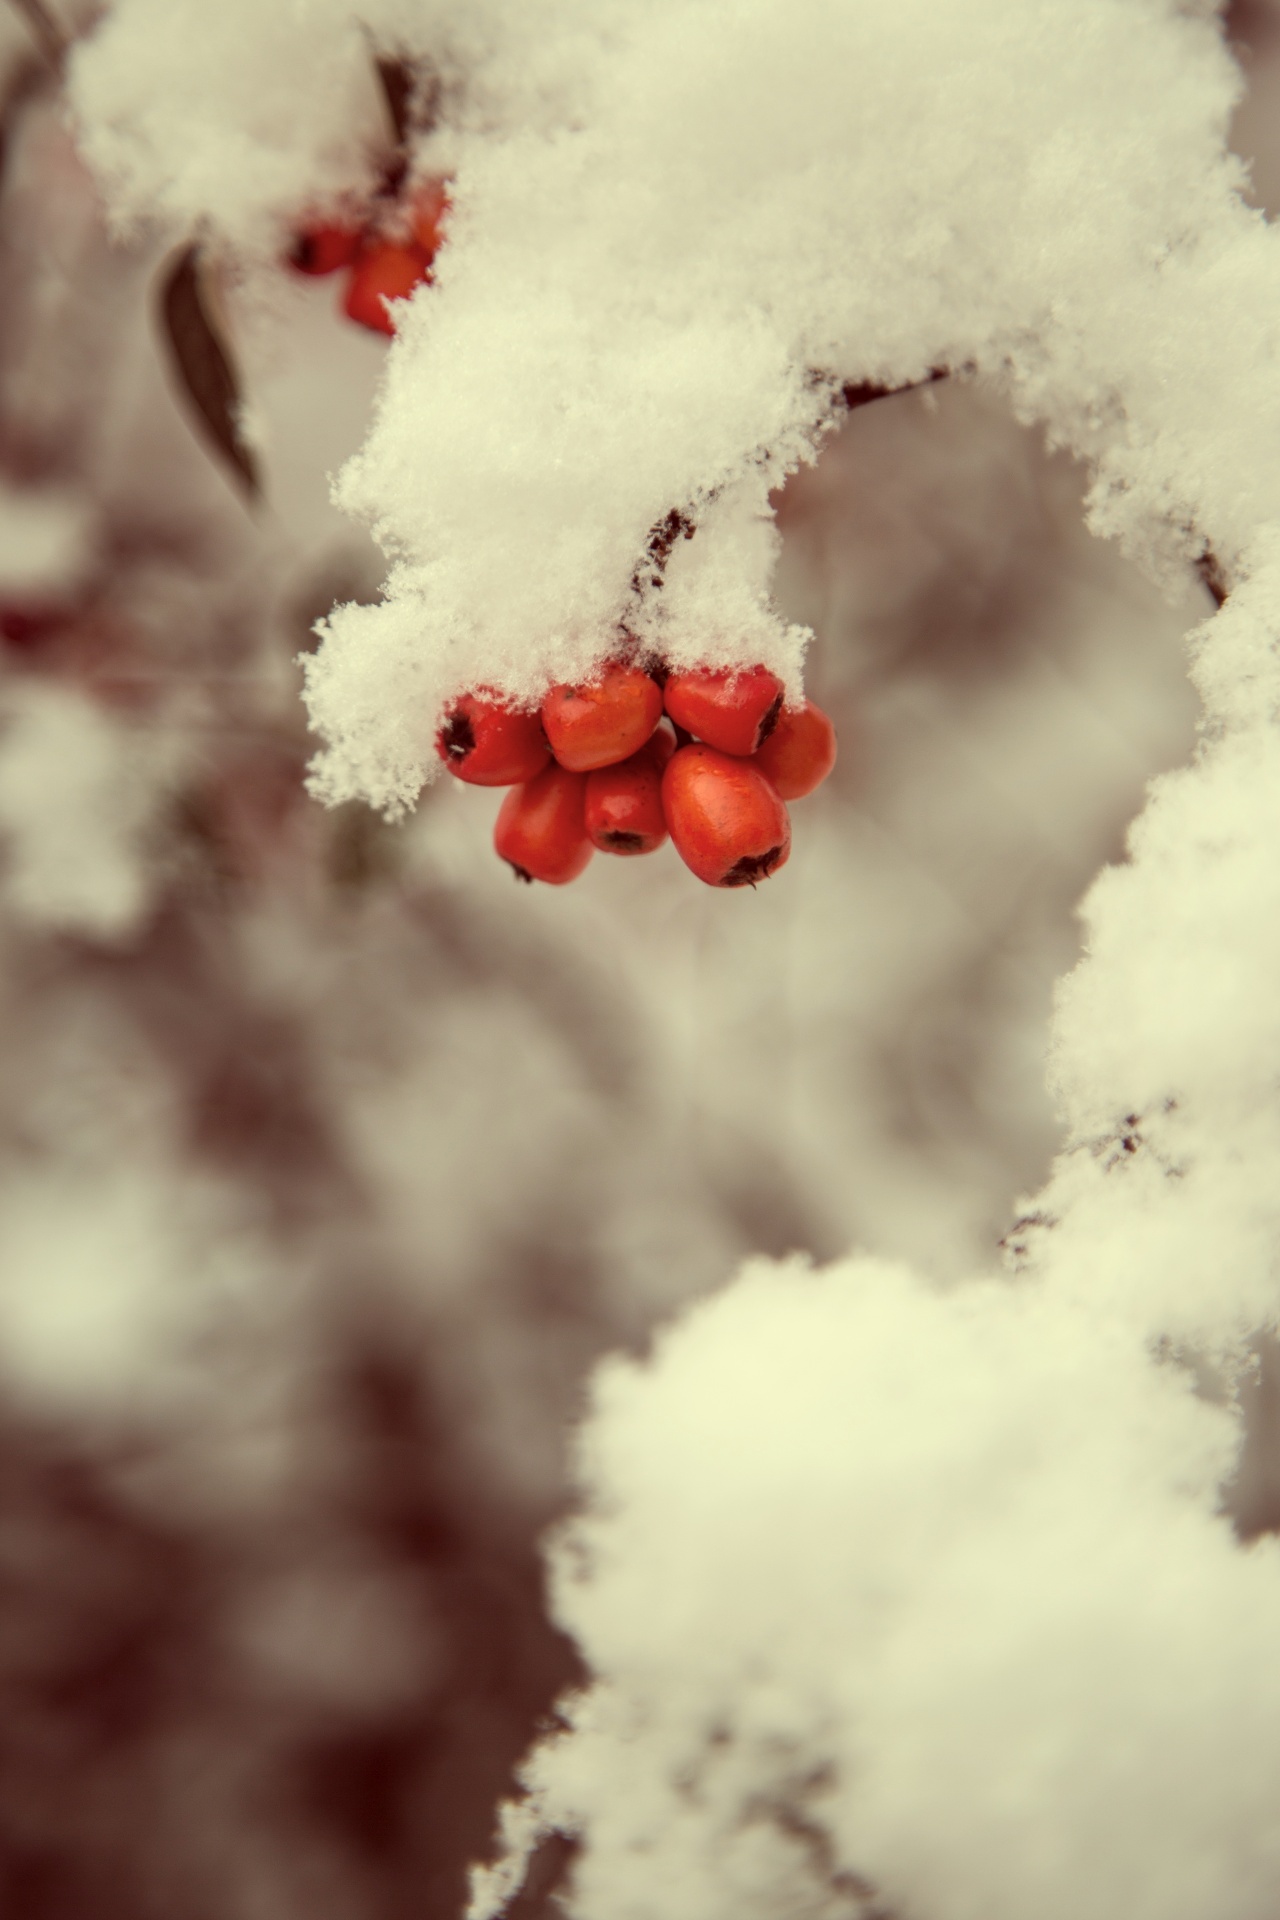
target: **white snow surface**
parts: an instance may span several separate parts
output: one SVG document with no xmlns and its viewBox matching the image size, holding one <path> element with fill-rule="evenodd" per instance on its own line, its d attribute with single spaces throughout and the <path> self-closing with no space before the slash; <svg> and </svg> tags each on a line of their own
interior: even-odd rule
<svg viewBox="0 0 1280 1920">
<path fill-rule="evenodd" d="M 1280 1563 L 1274 1541 L 1244 1553 L 1213 1510 L 1214 1486 L 1231 1459 L 1231 1419 L 1195 1397 L 1175 1367 L 1153 1365 L 1098 1288 L 1085 1311 L 1062 1291 L 986 1281 L 938 1296 L 903 1268 L 867 1259 L 820 1272 L 761 1263 L 664 1339 L 652 1367 L 613 1362 L 601 1370 L 581 1460 L 593 1509 L 558 1545 L 557 1604 L 599 1677 L 530 1768 L 531 1814 L 588 1836 L 573 1911 L 691 1919 L 858 1910 L 858 1889 L 875 1889 L 890 1911 L 944 1916 L 1124 1914 L 1157 1920 L 1272 1913 L 1280 1877 L 1280 1828 L 1270 1784 L 1280 1755 Z M 481 1911 L 503 1886 L 481 1878 Z"/>
<path fill-rule="evenodd" d="M 92 558 L 92 519 L 86 504 L 71 493 L 49 491 L 33 494 L 0 484 L 0 595 L 56 600 L 71 596 Z"/>
<path fill-rule="evenodd" d="M 62 686 L 34 681 L 10 689 L 0 707 L 0 898 L 19 924 L 117 944 L 135 932 L 148 910 L 155 883 L 149 841 L 171 777 L 172 748 L 83 695 Z"/>
<path fill-rule="evenodd" d="M 1238 83 L 1210 9 L 1158 0 L 665 0 L 477 6 L 459 20 L 409 0 L 362 16 L 445 74 L 444 118 L 417 158 L 456 173 L 453 238 L 395 341 L 367 443 L 339 480 L 339 501 L 370 522 L 393 563 L 379 604 L 336 609 L 308 673 L 320 796 L 404 810 L 428 775 L 438 712 L 458 689 L 485 684 L 532 701 L 551 680 L 586 674 L 626 633 L 677 662 L 768 660 L 797 688 L 806 635 L 773 609 L 770 491 L 820 444 L 841 381 L 913 382 L 938 366 L 993 389 L 1092 465 L 1091 521 L 1172 583 L 1208 545 L 1234 590 L 1193 640 L 1206 726 L 1195 764 L 1156 783 L 1124 864 L 1104 873 L 1086 901 L 1087 956 L 1061 989 L 1051 1064 L 1068 1136 L 1048 1189 L 1028 1203 L 1020 1275 L 943 1289 L 881 1261 L 755 1269 L 676 1326 L 648 1359 L 603 1370 L 580 1450 L 585 1513 L 558 1547 L 556 1604 L 597 1678 L 532 1759 L 506 1865 L 478 1878 L 475 1912 L 495 1910 L 535 1832 L 559 1826 L 583 1837 L 569 1904 L 585 1920 L 694 1920 L 883 1909 L 928 1920 L 1269 1920 L 1280 1897 L 1280 1568 L 1271 1542 L 1242 1548 L 1216 1510 L 1238 1438 L 1229 1390 L 1212 1405 L 1192 1352 L 1230 1368 L 1252 1334 L 1277 1322 L 1280 999 L 1280 665 L 1280 251 L 1223 143 Z M 212 223 L 262 269 L 263 234 L 306 201 L 359 186 L 355 30 L 344 6 L 233 0 L 201 17 L 206 50 L 163 33 L 159 0 L 122 0 L 77 64 L 85 138 L 126 216 Z M 658 588 L 632 588 L 650 529 L 675 507 L 698 521 Z M 320 76 L 301 120 L 271 105 L 291 45 Z"/>
</svg>

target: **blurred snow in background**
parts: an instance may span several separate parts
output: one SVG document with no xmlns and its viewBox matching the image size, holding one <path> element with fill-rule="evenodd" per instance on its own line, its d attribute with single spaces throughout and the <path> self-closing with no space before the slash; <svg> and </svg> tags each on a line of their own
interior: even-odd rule
<svg viewBox="0 0 1280 1920">
<path fill-rule="evenodd" d="M 104 115 L 88 145 L 131 219 L 128 245 L 111 245 L 102 206 L 21 22 L 3 22 L 9 104 L 0 202 L 0 1272 L 0 1909 L 34 1920 L 450 1920 L 518 1760 L 578 1666 L 545 1610 L 537 1538 L 567 1502 L 566 1434 L 593 1362 L 729 1280 L 750 1254 L 838 1256 L 855 1246 L 951 1280 L 985 1265 L 1060 1144 L 1043 1074 L 1053 984 L 1080 952 L 1075 903 L 1123 841 L 1152 775 L 1189 759 L 1197 720 L 1182 638 L 1211 608 L 1198 584 L 1170 601 L 1083 526 L 1084 474 L 980 385 L 956 381 L 866 405 L 774 496 L 783 543 L 774 587 L 783 622 L 813 627 L 805 684 L 840 729 L 836 776 L 799 810 L 788 869 L 748 898 L 701 890 L 674 858 L 595 863 L 569 890 L 517 889 L 487 843 L 499 796 L 438 782 L 406 823 L 309 801 L 298 656 L 332 605 L 373 606 L 385 563 L 363 530 L 330 505 L 329 480 L 364 441 L 387 347 L 339 319 L 333 286 L 275 270 L 269 205 L 360 185 L 379 108 L 360 34 L 299 88 L 315 25 L 346 21 L 338 4 L 277 10 L 279 165 L 240 211 L 253 270 L 223 289 L 266 484 L 252 513 L 197 438 L 156 343 L 155 276 L 208 197 L 225 129 L 137 73 L 138 107 L 191 166 L 131 202 L 129 135 Z M 1251 86 L 1234 124 L 1263 205 L 1280 189 L 1280 25 L 1258 1 L 1232 13 Z M 388 33 L 430 17 L 460 68 L 505 10 L 410 7 L 376 9 Z M 1248 1529 L 1274 1519 L 1280 1442 L 1258 1418 L 1237 1497 Z M 134 26 L 185 71 L 188 9 L 133 0 Z M 238 71 L 232 12 L 201 8 L 199 25 L 230 85 Z M 1025 1390 L 1047 1396 L 1066 1448 L 1083 1444 L 1051 1357 Z M 551 121 L 565 113 L 523 39 L 505 57 Z M 994 1412 L 946 1483 L 962 1500 L 1003 1431 Z M 791 1404 L 746 1381 L 780 1446 Z M 743 1874 L 758 1895 L 777 1863 L 749 1856 Z M 891 1804 L 876 1836 L 886 1859 L 896 1860 Z"/>
</svg>

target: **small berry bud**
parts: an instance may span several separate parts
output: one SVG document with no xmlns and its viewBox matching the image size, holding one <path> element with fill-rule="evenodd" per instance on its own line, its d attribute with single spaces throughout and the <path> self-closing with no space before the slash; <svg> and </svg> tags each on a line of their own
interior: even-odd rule
<svg viewBox="0 0 1280 1920">
<path fill-rule="evenodd" d="M 353 263 L 360 248 L 361 236 L 357 228 L 334 224 L 318 224 L 301 229 L 296 235 L 287 262 L 298 272 L 309 276 L 324 276 Z"/>
<path fill-rule="evenodd" d="M 806 700 L 801 709 L 781 711 L 774 730 L 755 755 L 755 764 L 766 776 L 784 802 L 804 797 L 823 782 L 835 764 L 837 750 L 835 729 L 829 717 L 813 703 Z"/>
<path fill-rule="evenodd" d="M 678 749 L 664 772 L 662 790 L 664 813 L 677 852 L 694 873 L 707 884 L 719 887 L 753 886 L 785 863 L 790 852 L 790 826 L 786 806 L 752 761 L 728 755 L 701 743 Z"/>
<path fill-rule="evenodd" d="M 695 670 L 671 674 L 664 691 L 665 709 L 677 726 L 724 753 L 744 757 L 754 753 L 771 732 L 781 711 L 784 688 L 778 677 L 762 666 L 744 670 Z"/>
<path fill-rule="evenodd" d="M 500 857 L 510 863 L 519 879 L 563 885 L 577 877 L 592 858 L 593 848 L 585 830 L 584 815 L 586 779 L 583 775 L 570 772 L 553 763 L 529 783 L 513 788 L 504 799 L 495 824 L 494 845 Z"/>
<path fill-rule="evenodd" d="M 533 779 L 547 766 L 550 756 L 537 712 L 521 712 L 497 699 L 477 694 L 464 694 L 450 708 L 436 737 L 437 752 L 452 774 L 467 783 L 488 786 L 512 785 Z"/>
<path fill-rule="evenodd" d="M 395 331 L 395 321 L 385 302 L 406 299 L 418 286 L 431 278 L 428 259 L 416 245 L 400 245 L 375 239 L 365 244 L 356 262 L 344 304 L 348 317 L 366 327 L 392 336 Z"/>
<path fill-rule="evenodd" d="M 637 855 L 655 851 L 668 837 L 663 810 L 661 788 L 663 769 L 675 750 L 674 736 L 662 726 L 640 750 L 622 762 L 587 774 L 585 821 L 588 836 L 599 850 L 620 855 Z"/>
<path fill-rule="evenodd" d="M 542 705 L 543 727 L 557 761 L 566 768 L 581 773 L 616 764 L 632 755 L 651 737 L 662 712 L 662 693 L 653 680 L 640 669 L 614 662 L 606 667 L 599 681 L 587 686 L 558 685 L 547 694 Z"/>
</svg>

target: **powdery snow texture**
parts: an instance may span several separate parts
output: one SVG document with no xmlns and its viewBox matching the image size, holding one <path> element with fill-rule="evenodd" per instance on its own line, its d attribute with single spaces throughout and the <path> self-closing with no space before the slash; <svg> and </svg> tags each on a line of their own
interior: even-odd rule
<svg viewBox="0 0 1280 1920">
<path fill-rule="evenodd" d="M 824 1271 L 758 1266 L 664 1339 L 652 1366 L 615 1362 L 601 1371 L 581 1457 L 592 1508 L 558 1544 L 556 1602 L 599 1677 L 529 1769 L 535 1813 L 588 1837 L 573 1910 L 698 1920 L 825 1911 L 833 1875 L 846 1911 L 873 1888 L 892 1910 L 976 1920 L 991 1915 L 1071 1920 L 1083 1911 L 1164 1920 L 1274 1912 L 1280 1833 L 1272 1785 L 1280 1755 L 1280 1564 L 1273 1541 L 1243 1553 L 1211 1506 L 1234 1440 L 1230 1417 L 1194 1398 L 1177 1368 L 1152 1366 L 1128 1327 L 1096 1298 L 1088 1315 L 1052 1290 L 981 1281 L 940 1298 L 903 1269 L 866 1260 Z"/>
</svg>

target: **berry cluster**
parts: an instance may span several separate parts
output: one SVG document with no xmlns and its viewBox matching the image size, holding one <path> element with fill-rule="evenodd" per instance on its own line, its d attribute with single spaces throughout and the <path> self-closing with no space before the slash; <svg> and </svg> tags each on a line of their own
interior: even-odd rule
<svg viewBox="0 0 1280 1920">
<path fill-rule="evenodd" d="M 835 732 L 829 718 L 811 702 L 786 710 L 781 680 L 765 668 L 659 674 L 616 660 L 589 686 L 554 686 L 536 711 L 520 710 L 483 691 L 463 695 L 449 711 L 437 736 L 437 751 L 454 776 L 471 784 L 512 787 L 497 816 L 494 845 L 519 878 L 563 885 L 582 872 L 595 850 L 627 856 L 653 852 L 670 836 L 681 858 L 702 881 L 717 887 L 751 886 L 783 866 L 791 849 L 787 801 L 808 794 L 828 775 L 836 758 Z"/>
<path fill-rule="evenodd" d="M 437 179 L 419 187 L 393 221 L 371 215 L 353 222 L 328 221 L 305 225 L 298 231 L 287 260 L 297 272 L 318 277 L 350 268 L 344 307 L 349 318 L 364 326 L 391 336 L 396 326 L 387 302 L 407 298 L 417 286 L 432 279 L 431 265 L 441 244 L 449 203 L 446 182 Z"/>
</svg>

